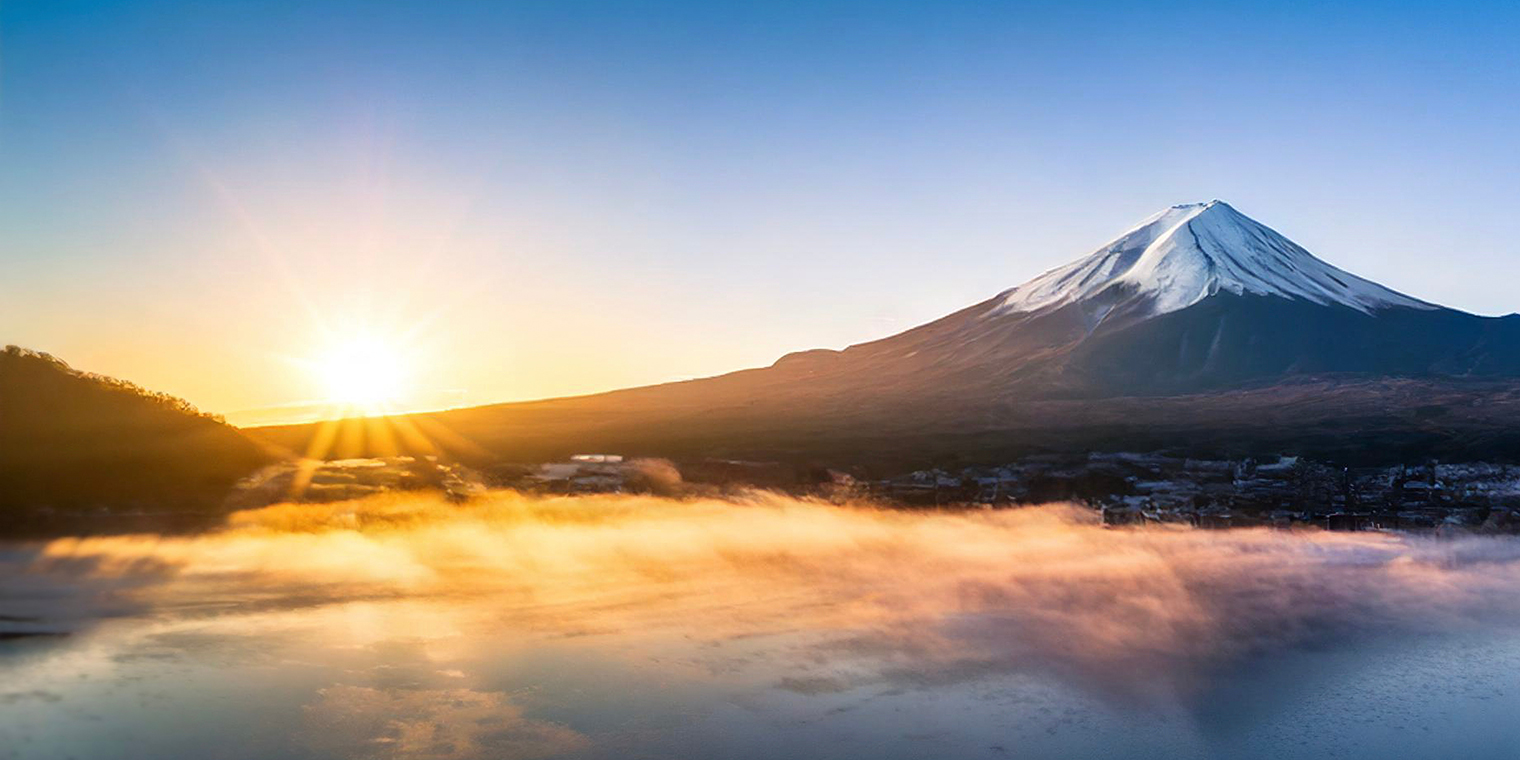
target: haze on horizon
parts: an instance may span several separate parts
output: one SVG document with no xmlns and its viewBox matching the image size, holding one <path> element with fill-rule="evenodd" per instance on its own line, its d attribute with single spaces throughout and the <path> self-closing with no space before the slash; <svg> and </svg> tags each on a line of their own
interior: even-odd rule
<svg viewBox="0 0 1520 760">
<path fill-rule="evenodd" d="M 1083 254 L 1145 216 L 1173 203 L 1223 198 L 1339 267 L 1423 299 L 1487 315 L 1514 311 L 1512 212 L 1520 190 L 1520 8 L 1504 2 L 1397 8 L 1363 2 L 1288 8 L 1266 3 L 1182 3 L 1163 11 L 1096 5 L 954 3 L 932 9 L 859 3 L 714 5 L 675 2 L 514 4 L 322 2 L 273 4 L 7 2 L 0 6 L 0 312 L 6 341 L 50 352 L 83 369 L 118 376 L 221 413 L 311 403 L 321 387 L 302 362 L 321 361 L 331 338 L 376 333 L 405 346 L 410 374 L 401 407 L 430 408 L 582 393 L 765 365 L 788 351 L 873 340 L 956 310 Z"/>
</svg>

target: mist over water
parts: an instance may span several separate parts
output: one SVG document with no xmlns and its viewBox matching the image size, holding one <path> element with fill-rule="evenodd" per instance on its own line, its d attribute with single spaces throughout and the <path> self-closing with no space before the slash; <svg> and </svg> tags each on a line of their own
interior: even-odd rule
<svg viewBox="0 0 1520 760">
<path fill-rule="evenodd" d="M 1520 737 L 1507 722 L 1520 700 L 1520 541 L 1496 537 L 1448 539 L 1388 534 L 1104 528 L 1090 510 L 1064 505 L 1000 511 L 930 513 L 825 505 L 760 492 L 732 502 L 624 496 L 542 498 L 499 492 L 459 506 L 431 496 L 392 496 L 326 505 L 284 505 L 234 514 L 227 529 L 202 535 L 99 537 L 7 546 L 0 555 L 4 631 L 67 634 L 0 641 L 0 756 L 502 758 L 579 757 L 1092 757 L 1311 757 L 1514 756 Z"/>
</svg>

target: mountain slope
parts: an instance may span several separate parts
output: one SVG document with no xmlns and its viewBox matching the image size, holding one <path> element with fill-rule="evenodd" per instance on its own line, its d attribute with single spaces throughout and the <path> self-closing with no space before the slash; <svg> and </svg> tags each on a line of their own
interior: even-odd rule
<svg viewBox="0 0 1520 760">
<path fill-rule="evenodd" d="M 940 319 L 896 335 L 837 351 L 815 350 L 786 355 L 771 366 L 704 379 L 578 398 L 460 410 L 421 417 L 474 443 L 475 454 L 535 458 L 597 448 L 652 455 L 821 459 L 840 464 L 960 456 L 992 457 L 1053 448 L 1102 448 L 1281 445 L 1294 441 L 1342 456 L 1424 450 L 1512 456 L 1520 408 L 1506 401 L 1520 385 L 1520 316 L 1486 318 L 1426 303 L 1335 268 L 1224 203 L 1217 201 L 1165 209 L 1082 259 Z M 260 436 L 301 451 L 315 427 L 261 429 Z M 360 429 L 338 455 L 369 453 Z M 1303 414 L 1287 419 L 1265 412 L 1291 402 Z M 1437 406 L 1450 410 L 1482 407 L 1481 414 L 1415 412 Z"/>
<path fill-rule="evenodd" d="M 218 503 L 233 482 L 270 459 L 261 448 L 234 428 L 194 410 L 187 402 L 108 378 L 81 373 L 49 355 L 9 346 L 0 352 L 0 508 L 0 515 L 40 507 L 74 510 L 85 508 L 142 508 L 158 512 L 167 508 L 206 507 Z"/>
</svg>

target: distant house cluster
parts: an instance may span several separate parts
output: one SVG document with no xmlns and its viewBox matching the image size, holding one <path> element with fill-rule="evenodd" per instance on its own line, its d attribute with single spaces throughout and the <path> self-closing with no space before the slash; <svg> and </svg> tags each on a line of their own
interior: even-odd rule
<svg viewBox="0 0 1520 760">
<path fill-rule="evenodd" d="M 255 506 L 282 500 L 333 501 L 363 497 L 390 490 L 436 489 L 460 501 L 493 486 L 544 494 L 651 493 L 670 495 L 717 495 L 756 487 L 840 502 L 867 501 L 911 507 L 996 508 L 1063 501 L 1090 504 L 1109 525 L 1177 524 L 1208 528 L 1311 525 L 1336 530 L 1422 530 L 1444 532 L 1520 533 L 1520 466 L 1488 463 L 1436 463 L 1348 468 L 1291 456 L 1256 459 L 1205 459 L 1123 452 L 1090 454 L 1084 457 L 1034 456 L 1003 465 L 920 470 L 884 479 L 866 479 L 835 469 L 762 461 L 710 459 L 681 463 L 608 454 L 578 454 L 560 461 L 532 464 L 502 464 L 480 472 L 429 458 L 397 457 L 279 464 L 240 483 L 233 506 Z"/>
<path fill-rule="evenodd" d="M 978 504 L 996 506 L 1066 500 L 1082 501 L 1102 511 L 1106 524 L 1178 523 L 1206 527 L 1313 524 L 1333 529 L 1419 529 L 1520 532 L 1520 466 L 1484 463 L 1398 465 L 1379 467 L 1345 468 L 1288 456 L 1271 459 L 1208 460 L 1135 453 L 1094 453 L 1084 458 L 1034 457 L 1001 466 L 965 468 L 959 471 L 927 470 L 871 483 L 872 495 L 909 504 Z"/>
<path fill-rule="evenodd" d="M 588 453 L 574 455 L 565 460 L 534 464 L 501 464 L 486 471 L 486 478 L 489 485 L 536 493 L 559 494 L 618 493 L 651 493 L 673 495 L 681 489 L 682 473 L 670 462 L 660 459 L 630 458 L 617 454 Z"/>
<path fill-rule="evenodd" d="M 228 500 L 228 506 L 234 508 L 253 508 L 283 501 L 302 502 L 333 502 L 367 497 L 390 491 L 435 490 L 454 500 L 462 501 L 483 491 L 485 487 L 476 473 L 457 464 L 441 462 L 433 457 L 398 456 L 321 461 L 307 460 L 281 463 L 267 467 L 239 482 Z"/>
<path fill-rule="evenodd" d="M 623 492 L 630 484 L 634 471 L 622 455 L 608 454 L 574 454 L 568 461 L 541 464 L 526 478 L 540 489 L 562 493 Z"/>
</svg>

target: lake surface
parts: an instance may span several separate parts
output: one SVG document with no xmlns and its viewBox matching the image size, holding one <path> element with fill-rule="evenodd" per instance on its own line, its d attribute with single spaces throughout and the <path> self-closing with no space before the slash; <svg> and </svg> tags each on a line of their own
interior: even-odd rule
<svg viewBox="0 0 1520 760">
<path fill-rule="evenodd" d="M 106 537 L 3 545 L 0 561 L 0 757 L 43 758 L 794 758 L 1318 758 L 1515 758 L 1520 747 L 1520 541 L 1499 537 L 1448 539 L 1366 534 L 1105 529 L 1080 510 L 1057 507 L 1000 512 L 915 514 L 821 506 L 765 495 L 734 504 L 615 497 L 541 500 L 502 494 L 463 508 L 413 497 L 243 512 L 226 531 L 203 535 Z"/>
</svg>

